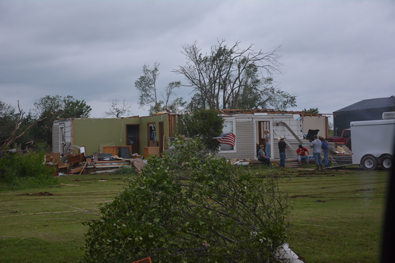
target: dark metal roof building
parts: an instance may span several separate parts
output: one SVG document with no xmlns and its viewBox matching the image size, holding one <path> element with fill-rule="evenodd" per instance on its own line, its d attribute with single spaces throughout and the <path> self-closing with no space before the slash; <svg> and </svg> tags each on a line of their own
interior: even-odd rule
<svg viewBox="0 0 395 263">
<path fill-rule="evenodd" d="M 350 122 L 354 121 L 373 120 L 382 119 L 382 112 L 395 111 L 395 96 L 390 96 L 392 97 L 369 99 L 363 100 L 333 112 L 334 116 L 334 136 L 341 136 L 342 131 L 350 127 Z"/>
</svg>

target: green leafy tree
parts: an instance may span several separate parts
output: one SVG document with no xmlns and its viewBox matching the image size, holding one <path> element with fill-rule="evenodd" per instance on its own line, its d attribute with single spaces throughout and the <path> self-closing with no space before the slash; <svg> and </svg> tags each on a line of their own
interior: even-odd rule
<svg viewBox="0 0 395 263">
<path fill-rule="evenodd" d="M 319 109 L 317 108 L 312 108 L 308 109 L 304 108 L 302 111 L 307 113 L 318 114 L 319 113 Z"/>
<path fill-rule="evenodd" d="M 179 81 L 172 82 L 167 85 L 165 89 L 165 94 L 163 97 L 164 100 L 159 100 L 158 97 L 157 84 L 156 84 L 159 73 L 159 63 L 155 62 L 154 66 L 152 69 L 147 65 L 143 65 L 143 75 L 135 82 L 135 86 L 140 94 L 139 99 L 139 103 L 140 107 L 149 106 L 149 114 L 153 114 L 156 112 L 167 109 L 171 109 L 178 110 L 178 107 L 183 107 L 186 103 L 182 98 L 178 98 L 171 102 L 170 101 L 170 97 L 176 94 L 174 89 L 179 89 L 182 83 Z"/>
<path fill-rule="evenodd" d="M 155 62 L 152 70 L 148 65 L 143 65 L 143 75 L 139 77 L 139 79 L 135 81 L 135 86 L 140 93 L 139 99 L 139 103 L 140 107 L 146 106 L 147 105 L 151 106 L 154 110 L 159 108 L 158 101 L 156 82 L 159 74 L 159 63 Z"/>
<path fill-rule="evenodd" d="M 41 119 L 46 118 L 44 122 L 40 122 L 39 126 L 40 128 L 38 132 L 41 134 L 42 141 L 48 145 L 52 145 L 52 128 L 54 120 L 65 118 L 87 118 L 92 110 L 90 106 L 86 104 L 85 100 L 77 100 L 69 95 L 65 97 L 58 95 L 52 96 L 48 95 L 37 100 L 34 104 L 36 113 L 36 117 Z"/>
<path fill-rule="evenodd" d="M 246 85 L 239 95 L 238 93 L 238 98 L 234 98 L 233 108 L 240 109 L 268 109 L 285 110 L 289 107 L 296 107 L 296 97 L 290 94 L 275 87 L 273 87 L 272 83 L 273 79 L 270 77 L 266 78 L 259 82 L 260 88 L 255 87 Z"/>
<path fill-rule="evenodd" d="M 224 41 L 219 41 L 217 45 L 211 47 L 211 52 L 206 55 L 202 54 L 196 42 L 191 45 L 184 45 L 183 52 L 187 59 L 187 64 L 173 71 L 184 76 L 189 82 L 189 86 L 193 88 L 194 95 L 188 108 L 193 111 L 196 108 L 227 109 L 244 109 L 273 107 L 277 109 L 284 109 L 291 106 L 296 106 L 296 97 L 290 94 L 272 86 L 272 74 L 280 73 L 278 49 L 271 52 L 254 51 L 251 44 L 248 48 L 240 48 L 238 41 L 232 46 L 228 47 Z M 264 72 L 268 75 L 266 78 Z"/>
<path fill-rule="evenodd" d="M 192 138 L 201 138 L 201 139 L 207 150 L 214 152 L 218 151 L 220 144 L 212 137 L 219 137 L 222 133 L 224 120 L 215 110 L 205 109 L 198 109 L 193 112 L 193 114 L 181 116 L 178 121 L 177 132 L 178 134 L 182 134 Z"/>
<path fill-rule="evenodd" d="M 248 169 L 236 168 L 223 158 L 218 158 L 206 151 L 200 139 L 186 141 L 176 140 L 174 144 L 175 150 L 173 155 L 165 154 L 163 158 L 151 157 L 139 177 L 130 178 L 129 187 L 119 194 L 112 203 L 103 205 L 100 209 L 100 218 L 85 223 L 90 227 L 86 235 L 85 254 L 81 262 L 130 262 L 150 256 L 154 262 L 225 262 L 275 262 L 274 253 L 278 247 L 287 241 L 287 225 L 286 219 L 288 208 L 286 199 L 280 192 L 275 177 L 260 178 L 252 176 Z"/>
<path fill-rule="evenodd" d="M 58 95 L 53 96 L 47 95 L 37 100 L 34 104 L 37 116 L 48 115 L 45 117 L 52 115 L 55 119 L 64 118 L 87 118 L 92 110 L 90 106 L 86 104 L 85 100 L 77 100 L 73 98 L 74 97 L 69 95 L 65 97 Z"/>
</svg>

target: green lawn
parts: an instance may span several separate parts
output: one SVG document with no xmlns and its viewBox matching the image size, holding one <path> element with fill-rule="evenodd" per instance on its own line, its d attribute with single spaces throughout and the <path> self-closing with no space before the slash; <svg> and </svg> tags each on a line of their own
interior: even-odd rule
<svg viewBox="0 0 395 263">
<path fill-rule="evenodd" d="M 281 189 L 289 194 L 290 200 L 294 207 L 290 217 L 291 227 L 291 235 L 290 246 L 296 253 L 305 258 L 307 262 L 378 262 L 381 230 L 384 210 L 387 173 L 382 171 L 370 172 L 355 169 L 347 171 L 304 172 L 288 172 L 290 176 L 281 183 Z"/>
<path fill-rule="evenodd" d="M 123 180 L 127 177 L 120 175 L 72 175 L 59 177 L 62 186 L 54 188 L 22 190 L 18 191 L 0 192 L 0 262 L 77 262 L 84 252 L 80 249 L 84 243 L 84 233 L 88 230 L 81 222 L 98 218 L 98 207 L 100 203 L 110 202 L 126 184 Z"/>
<path fill-rule="evenodd" d="M 277 167 L 274 172 L 285 177 L 280 180 L 280 188 L 289 195 L 289 201 L 294 205 L 290 215 L 291 231 L 290 248 L 310 262 L 377 262 L 380 242 L 380 231 L 383 213 L 387 174 L 383 171 L 369 172 L 358 170 L 314 172 L 291 170 L 280 172 Z M 87 228 L 80 223 L 88 220 L 98 218 L 98 205 L 112 200 L 126 185 L 123 175 L 104 175 L 63 176 L 58 179 L 63 184 L 59 187 L 0 192 L 0 262 L 77 262 L 84 252 L 80 249 L 84 244 L 84 234 Z M 254 172 L 261 174 L 269 173 L 267 168 L 254 168 Z"/>
</svg>

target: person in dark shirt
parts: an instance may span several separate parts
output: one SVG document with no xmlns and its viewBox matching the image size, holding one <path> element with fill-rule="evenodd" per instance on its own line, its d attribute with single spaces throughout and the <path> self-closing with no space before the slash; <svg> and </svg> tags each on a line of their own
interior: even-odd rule
<svg viewBox="0 0 395 263">
<path fill-rule="evenodd" d="M 280 156 L 280 164 L 281 170 L 285 170 L 285 161 L 286 157 L 285 148 L 287 148 L 288 147 L 284 140 L 286 138 L 283 136 L 281 136 L 279 141 L 278 144 Z"/>
</svg>

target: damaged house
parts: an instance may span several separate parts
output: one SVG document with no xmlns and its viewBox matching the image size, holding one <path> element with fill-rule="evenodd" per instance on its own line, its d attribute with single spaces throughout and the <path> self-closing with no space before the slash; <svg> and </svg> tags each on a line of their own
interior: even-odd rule
<svg viewBox="0 0 395 263">
<path fill-rule="evenodd" d="M 131 155 L 136 154 L 140 156 L 158 155 L 169 148 L 169 139 L 172 135 L 176 125 L 177 115 L 169 113 L 163 113 L 145 117 L 109 118 L 77 118 L 56 120 L 53 125 L 53 152 L 69 154 L 84 152 L 87 156 L 96 153 L 112 153 L 112 155 L 118 155 L 119 148 L 128 147 Z M 298 144 L 309 145 L 309 141 L 305 138 L 309 130 L 317 131 L 322 137 L 328 137 L 328 117 L 321 114 L 308 114 L 304 112 L 265 110 L 229 110 L 224 109 L 220 115 L 225 119 L 223 133 L 231 132 L 236 135 L 235 146 L 221 144 L 218 155 L 230 159 L 257 159 L 257 146 L 264 144 L 264 131 L 268 130 L 271 136 L 271 157 L 279 160 L 279 153 L 277 144 L 280 136 L 285 136 L 285 140 L 289 147 L 287 151 L 287 158 L 297 158 L 296 151 Z"/>
<path fill-rule="evenodd" d="M 303 112 L 286 111 L 264 110 L 222 110 L 221 116 L 225 119 L 223 133 L 227 133 L 231 132 L 236 135 L 235 146 L 222 144 L 218 155 L 230 159 L 257 159 L 257 155 L 258 145 L 265 145 L 264 136 L 264 131 L 269 130 L 271 143 L 271 156 L 275 159 L 279 159 L 278 141 L 280 136 L 285 136 L 285 140 L 288 145 L 286 150 L 287 158 L 297 158 L 296 150 L 299 144 L 309 146 L 309 141 L 305 138 L 309 130 L 315 130 L 315 134 L 323 136 L 324 138 L 328 136 L 328 117 L 321 114 L 310 114 Z"/>
<path fill-rule="evenodd" d="M 172 133 L 176 123 L 176 114 L 164 113 L 145 117 L 138 117 L 140 116 L 121 118 L 77 118 L 63 119 L 54 121 L 53 127 L 52 148 L 54 153 L 74 154 L 83 152 L 88 156 L 94 153 L 111 153 L 117 156 L 119 148 L 125 147 L 129 148 L 130 155 L 138 155 L 147 157 L 149 154 L 158 155 L 169 147 L 168 142 L 169 137 Z"/>
</svg>

